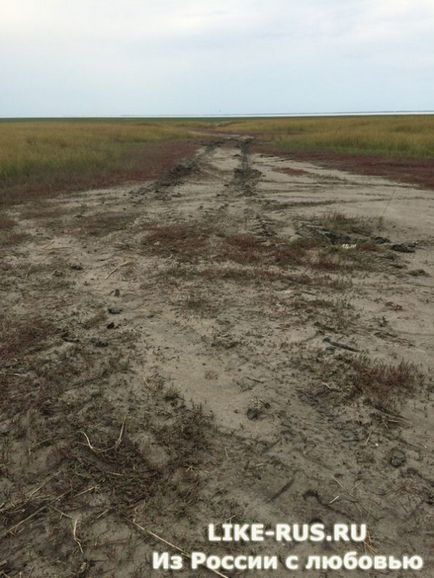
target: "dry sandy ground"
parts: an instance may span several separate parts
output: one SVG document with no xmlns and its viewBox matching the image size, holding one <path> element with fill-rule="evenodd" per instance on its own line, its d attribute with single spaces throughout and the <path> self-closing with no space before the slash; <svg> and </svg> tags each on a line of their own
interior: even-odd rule
<svg viewBox="0 0 434 578">
<path fill-rule="evenodd" d="M 134 526 L 133 521 L 187 551 L 308 555 L 341 553 L 353 549 L 370 554 L 424 555 L 426 567 L 419 572 L 305 572 L 305 576 L 432 576 L 434 480 L 432 393 L 433 325 L 434 193 L 376 178 L 323 169 L 312 164 L 251 153 L 249 141 L 234 137 L 205 146 L 198 155 L 158 181 L 137 186 L 85 192 L 11 210 L 9 217 L 18 222 L 1 253 L 2 342 L 0 448 L 0 576 L 43 578 L 86 577 L 211 576 L 210 571 L 151 571 L 150 553 L 170 549 Z M 205 542 L 208 522 L 368 523 L 369 539 L 362 545 L 294 543 L 214 546 Z M 294 576 L 283 568 L 273 572 L 248 572 L 248 576 Z"/>
</svg>

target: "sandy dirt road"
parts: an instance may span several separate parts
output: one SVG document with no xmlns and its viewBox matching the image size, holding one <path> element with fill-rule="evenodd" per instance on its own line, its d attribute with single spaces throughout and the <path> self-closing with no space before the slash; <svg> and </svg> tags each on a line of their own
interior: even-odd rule
<svg viewBox="0 0 434 578">
<path fill-rule="evenodd" d="M 208 570 L 152 571 L 150 553 L 168 549 L 154 537 L 142 534 L 132 521 L 188 551 L 290 555 L 331 555 L 352 550 L 369 554 L 425 556 L 426 568 L 404 576 L 432 576 L 434 482 L 432 361 L 434 352 L 433 270 L 434 254 L 434 192 L 253 152 L 250 140 L 233 137 L 207 144 L 192 158 L 158 181 L 114 189 L 84 192 L 10 210 L 24 235 L 18 244 L 2 251 L 3 354 L 0 446 L 0 571 L 15 577 L 87 577 L 212 576 Z M 205 541 L 208 522 L 254 523 L 368 523 L 369 537 L 363 544 L 274 543 L 210 545 Z M 382 570 L 355 571 L 352 576 L 402 575 Z M 249 571 L 248 576 L 289 576 L 282 566 L 272 573 Z M 319 569 L 302 575 L 325 576 Z M 347 576 L 348 572 L 336 570 L 333 576 Z"/>
</svg>

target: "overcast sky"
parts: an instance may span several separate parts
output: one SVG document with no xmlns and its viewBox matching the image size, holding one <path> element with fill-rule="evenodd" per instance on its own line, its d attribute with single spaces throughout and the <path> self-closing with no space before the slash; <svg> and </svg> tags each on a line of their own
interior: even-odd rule
<svg viewBox="0 0 434 578">
<path fill-rule="evenodd" d="M 0 116 L 97 116 L 177 114 L 279 113 L 392 110 L 403 109 L 419 110 L 434 109 L 434 0 L 37 0 L 0 0 Z"/>
</svg>

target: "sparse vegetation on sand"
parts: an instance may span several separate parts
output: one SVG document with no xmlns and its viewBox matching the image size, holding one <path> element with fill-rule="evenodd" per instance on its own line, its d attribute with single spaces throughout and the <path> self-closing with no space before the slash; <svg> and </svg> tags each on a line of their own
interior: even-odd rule
<svg viewBox="0 0 434 578">
<path fill-rule="evenodd" d="M 211 520 L 241 523 L 322 520 L 330 527 L 339 522 L 367 523 L 377 552 L 428 556 L 432 546 L 427 523 L 432 508 L 434 471 L 428 438 L 432 428 L 432 273 L 432 193 L 348 175 L 273 156 L 255 154 L 251 140 L 240 137 L 204 136 L 203 125 L 189 141 L 185 136 L 194 122 L 154 124 L 131 121 L 64 123 L 66 146 L 52 141 L 55 123 L 40 123 L 47 147 L 11 140 L 21 161 L 39 149 L 40 157 L 27 176 L 18 171 L 4 191 L 5 210 L 0 217 L 0 296 L 4 313 L 0 320 L 0 577 L 87 578 L 101 576 L 136 578 L 158 575 L 149 567 L 153 551 L 208 551 L 220 555 L 240 552 L 238 543 L 207 544 L 206 527 Z M 135 177 L 153 182 L 56 195 L 87 184 Z M 348 544 L 331 544 L 329 554 L 345 555 Z M 270 555 L 268 544 L 256 543 L 254 555 Z M 279 560 L 288 554 L 288 543 L 274 545 Z M 95 147 L 101 155 L 95 165 L 85 160 Z M 383 214 L 396 188 L 393 209 Z M 44 174 L 43 156 L 53 162 Z M 419 578 L 432 576 L 424 567 Z M 204 567 L 197 578 L 210 576 Z M 187 566 L 178 576 L 190 575 Z"/>
</svg>

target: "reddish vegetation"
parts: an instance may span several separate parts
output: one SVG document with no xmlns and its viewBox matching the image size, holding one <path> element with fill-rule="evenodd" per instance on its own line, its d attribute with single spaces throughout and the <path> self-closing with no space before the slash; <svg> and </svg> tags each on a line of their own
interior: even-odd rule
<svg viewBox="0 0 434 578">
<path fill-rule="evenodd" d="M 194 225 L 174 223 L 169 225 L 155 226 L 151 227 L 151 231 L 146 238 L 146 245 L 156 254 L 170 255 L 174 254 L 188 259 L 192 259 L 202 255 L 204 250 L 204 245 L 209 241 L 209 233 Z"/>
<path fill-rule="evenodd" d="M 291 176 L 301 176 L 307 174 L 307 171 L 300 169 L 295 169 L 287 167 L 288 168 L 279 168 L 278 172 L 281 172 Z"/>
<path fill-rule="evenodd" d="M 7 217 L 0 217 L 0 231 L 6 231 L 11 229 L 14 228 L 17 223 L 14 220 Z"/>
<path fill-rule="evenodd" d="M 36 199 L 53 197 L 61 193 L 112 186 L 128 182 L 135 182 L 158 178 L 164 173 L 175 167 L 182 160 L 193 155 L 201 145 L 197 142 L 191 141 L 179 141 L 175 142 L 151 143 L 143 145 L 139 158 L 126 159 L 125 166 L 107 167 L 89 172 L 80 173 L 74 170 L 55 173 L 46 175 L 43 180 L 30 178 L 25 182 L 10 187 L 0 188 L 0 206 L 14 204 Z"/>
<path fill-rule="evenodd" d="M 355 173 L 389 178 L 393 180 L 420 186 L 427 188 L 434 189 L 434 159 L 409 159 L 389 157 L 378 155 L 347 154 L 331 152 L 308 152 L 296 151 L 289 153 L 273 145 L 261 144 L 255 144 L 255 152 L 287 156 L 295 160 L 316 162 L 325 166 Z"/>
<path fill-rule="evenodd" d="M 23 321 L 8 322 L 4 321 L 0 326 L 0 356 L 5 362 L 13 358 L 21 359 L 29 350 L 40 345 L 41 341 L 52 335 L 55 330 L 51 324 L 40 318 L 34 318 L 29 320 Z"/>
</svg>

